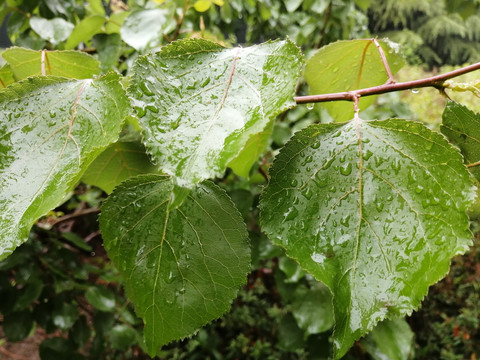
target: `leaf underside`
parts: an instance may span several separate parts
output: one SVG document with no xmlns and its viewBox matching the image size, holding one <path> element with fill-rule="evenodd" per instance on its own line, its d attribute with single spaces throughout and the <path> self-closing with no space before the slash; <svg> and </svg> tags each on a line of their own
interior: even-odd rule
<svg viewBox="0 0 480 360">
<path fill-rule="evenodd" d="M 250 269 L 250 253 L 245 226 L 240 215 L 225 192 L 211 182 L 205 182 L 196 186 L 189 194 L 180 207 L 171 211 L 169 204 L 174 193 L 174 183 L 170 177 L 162 175 L 142 175 L 126 181 L 119 185 L 103 205 L 100 220 L 100 227 L 109 256 L 124 278 L 127 295 L 135 305 L 136 311 L 145 323 L 144 335 L 149 355 L 154 355 L 164 345 L 175 339 L 179 339 L 192 335 L 198 328 L 219 317 L 227 311 L 239 288 L 246 280 L 246 275 Z"/>
<path fill-rule="evenodd" d="M 440 135 L 429 130 L 420 124 L 397 119 L 381 121 L 365 121 L 358 119 L 348 123 L 315 125 L 297 133 L 278 155 L 271 170 L 271 181 L 261 197 L 261 218 L 262 228 L 276 244 L 285 248 L 288 256 L 297 260 L 302 267 L 328 286 L 334 295 L 335 328 L 334 343 L 337 358 L 341 357 L 355 341 L 374 327 L 377 322 L 388 316 L 406 315 L 419 306 L 429 287 L 447 273 L 451 257 L 466 251 L 471 242 L 468 219 L 465 212 L 469 204 L 473 201 L 475 188 L 458 152 Z"/>
<path fill-rule="evenodd" d="M 246 48 L 226 49 L 217 44 L 204 40 L 186 40 L 176 42 L 162 48 L 160 52 L 139 58 L 135 66 L 130 91 L 142 127 L 145 133 L 145 142 L 149 152 L 165 173 L 176 176 L 181 184 L 190 187 L 194 184 L 223 173 L 230 161 L 236 158 L 251 138 L 257 136 L 258 142 L 263 141 L 257 135 L 265 129 L 273 117 L 294 104 L 292 99 L 302 62 L 300 51 L 291 41 L 271 42 Z"/>
<path fill-rule="evenodd" d="M 119 83 L 119 76 L 113 73 L 94 80 L 73 81 L 62 78 L 43 77 L 33 78 L 14 84 L 0 92 L 0 205 L 0 259 L 8 255 L 19 245 L 26 240 L 31 227 L 36 220 L 61 203 L 69 191 L 73 188 L 88 165 L 101 151 L 118 137 L 123 120 L 129 113 L 129 104 L 125 94 Z"/>
<path fill-rule="evenodd" d="M 380 53 L 371 39 L 363 40 L 346 40 L 334 42 L 322 48 L 306 62 L 305 73 L 305 79 L 309 86 L 309 95 L 350 91 L 384 84 L 388 79 L 386 71 L 381 71 L 384 67 Z M 342 101 L 319 104 L 326 109 L 336 122 L 343 122 L 353 119 L 353 107 L 351 103 Z M 395 74 L 404 64 L 402 57 L 393 50 L 386 41 L 378 41 L 383 50 L 392 73 Z M 374 103 L 376 96 L 360 97 L 359 106 L 361 111 Z"/>
</svg>

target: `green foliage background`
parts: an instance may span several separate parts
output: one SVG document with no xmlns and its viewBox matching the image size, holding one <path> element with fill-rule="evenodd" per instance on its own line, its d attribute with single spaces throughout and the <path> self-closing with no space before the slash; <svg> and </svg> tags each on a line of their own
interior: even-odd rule
<svg viewBox="0 0 480 360">
<path fill-rule="evenodd" d="M 101 65 L 93 73 L 115 70 L 126 76 L 128 82 L 132 64 L 140 56 L 180 38 L 201 38 L 214 40 L 226 45 L 253 44 L 287 36 L 310 56 L 310 52 L 334 41 L 385 35 L 403 45 L 409 63 L 424 65 L 434 72 L 446 72 L 450 67 L 434 67 L 479 61 L 479 4 L 475 1 L 382 1 L 272 0 L 190 1 L 98 1 L 53 1 L 3 0 L 0 18 L 6 20 L 7 30 L 14 45 L 36 50 L 81 49 L 94 55 Z M 95 215 L 99 205 L 120 181 L 155 168 L 140 142 L 137 119 L 131 118 L 114 149 L 110 148 L 89 169 L 81 184 L 69 195 L 66 202 L 35 225 L 28 241 L 0 264 L 0 312 L 3 316 L 1 325 L 9 346 L 33 334 L 37 326 L 50 334 L 39 346 L 41 359 L 147 358 L 142 324 L 123 292 L 122 281 L 105 254 Z M 160 359 L 328 359 L 332 331 L 330 293 L 266 238 L 259 229 L 258 205 L 261 188 L 267 184 L 264 175 L 278 151 L 294 133 L 321 117 L 322 122 L 328 122 L 331 116 L 320 108 L 313 110 L 300 106 L 279 116 L 275 123 L 264 127 L 271 136 L 257 154 L 263 156 L 239 177 L 229 170 L 217 178 L 216 183 L 230 195 L 247 224 L 252 247 L 252 272 L 229 313 L 196 333 L 192 338 L 172 343 L 157 353 Z M 347 355 L 346 359 L 432 359 L 461 359 L 479 355 L 478 308 L 478 255 L 475 247 L 467 257 L 455 260 L 451 275 L 433 290 L 423 309 L 408 320 L 416 334 L 415 338 L 406 324 L 383 323 L 378 331 L 356 343 Z M 444 100 L 431 89 L 416 93 L 383 95 L 363 113 L 370 118 L 406 117 L 420 120 L 437 129 Z M 17 80 L 41 73 L 38 69 L 33 73 L 6 65 L 0 72 L 0 78 L 5 86 Z M 38 63 L 42 52 L 23 52 L 14 49 L 4 52 L 5 61 L 15 56 Z M 425 70 L 418 66 L 404 68 L 397 78 L 407 80 L 426 76 Z M 119 174 L 113 182 L 97 177 L 100 172 L 107 171 L 113 157 Z M 456 94 L 451 96 L 475 110 L 479 98 Z M 62 65 L 56 65 L 53 52 L 46 73 L 61 76 Z M 474 83 L 478 76 L 471 74 L 455 82 Z M 384 343 L 400 350 L 388 354 Z M 299 94 L 308 91 L 305 85 L 299 84 Z M 116 155 L 128 152 L 129 159 Z"/>
</svg>

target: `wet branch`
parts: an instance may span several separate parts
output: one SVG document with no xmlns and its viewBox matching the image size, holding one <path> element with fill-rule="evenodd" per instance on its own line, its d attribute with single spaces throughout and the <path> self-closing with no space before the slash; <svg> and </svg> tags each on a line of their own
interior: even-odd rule
<svg viewBox="0 0 480 360">
<path fill-rule="evenodd" d="M 355 99 L 364 96 L 369 96 L 405 90 L 429 87 L 433 87 L 442 91 L 445 89 L 444 82 L 449 79 L 480 69 L 480 62 L 450 72 L 423 79 L 397 83 L 387 83 L 382 85 L 361 89 L 350 91 L 316 95 L 293 97 L 297 104 L 324 102 L 333 101 L 350 101 L 355 102 Z"/>
</svg>

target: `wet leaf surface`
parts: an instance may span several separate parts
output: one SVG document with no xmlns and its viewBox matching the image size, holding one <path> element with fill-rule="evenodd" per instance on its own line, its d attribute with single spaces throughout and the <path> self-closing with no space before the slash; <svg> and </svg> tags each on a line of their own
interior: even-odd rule
<svg viewBox="0 0 480 360">
<path fill-rule="evenodd" d="M 92 160 L 117 138 L 123 121 L 130 109 L 126 96 L 118 81 L 119 77 L 115 74 L 110 74 L 95 80 L 70 81 L 65 79 L 48 77 L 34 78 L 15 84 L 0 92 L 0 182 L 0 231 L 2 235 L 0 242 L 0 259 L 10 254 L 16 247 L 26 240 L 31 227 L 36 220 L 61 203 L 67 194 L 75 185 Z"/>
<path fill-rule="evenodd" d="M 222 174 L 230 161 L 236 158 L 251 138 L 262 132 L 276 114 L 294 105 L 293 98 L 298 75 L 302 64 L 302 58 L 298 48 L 292 42 L 271 42 L 246 48 L 226 49 L 219 45 L 205 40 L 185 40 L 163 47 L 161 51 L 138 59 L 135 67 L 130 90 L 141 125 L 145 132 L 145 142 L 149 151 L 163 171 L 178 178 L 187 186 Z"/>
<path fill-rule="evenodd" d="M 100 225 L 109 256 L 124 278 L 127 295 L 134 304 L 138 315 L 143 318 L 145 325 L 144 335 L 148 351 L 152 356 L 164 345 L 175 339 L 180 339 L 191 335 L 200 327 L 219 317 L 228 310 L 231 302 L 236 296 L 239 286 L 245 283 L 247 274 L 250 269 L 250 252 L 247 239 L 247 233 L 242 218 L 227 195 L 217 186 L 209 182 L 201 184 L 191 191 L 181 206 L 174 210 L 169 208 L 175 185 L 170 177 L 159 175 L 143 175 L 126 181 L 119 185 L 102 207 Z"/>
<path fill-rule="evenodd" d="M 398 316 L 406 314 L 417 308 L 431 285 L 443 277 L 448 271 L 451 257 L 465 252 L 471 243 L 469 224 L 465 211 L 474 198 L 475 188 L 458 152 L 440 135 L 429 130 L 420 124 L 396 119 L 381 121 L 365 121 L 358 119 L 348 123 L 314 125 L 296 134 L 277 157 L 271 170 L 271 181 L 261 197 L 262 226 L 273 242 L 285 248 L 288 256 L 297 260 L 302 267 L 328 286 L 334 295 L 335 326 L 334 343 L 337 358 L 341 357 L 354 342 L 387 316 Z"/>
</svg>

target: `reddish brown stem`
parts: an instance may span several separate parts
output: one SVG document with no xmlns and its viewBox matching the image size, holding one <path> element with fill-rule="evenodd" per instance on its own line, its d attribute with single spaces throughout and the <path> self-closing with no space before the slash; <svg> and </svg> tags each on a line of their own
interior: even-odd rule
<svg viewBox="0 0 480 360">
<path fill-rule="evenodd" d="M 375 95 L 405 90 L 427 87 L 433 87 L 443 91 L 444 89 L 443 83 L 447 80 L 476 70 L 480 70 L 480 62 L 453 71 L 427 78 L 399 83 L 388 83 L 381 85 L 357 90 L 334 93 L 293 97 L 297 104 L 324 102 L 333 101 L 355 101 L 355 98 L 359 97 Z"/>
<path fill-rule="evenodd" d="M 386 83 L 387 84 L 395 83 L 395 81 L 384 52 L 383 49 L 377 40 L 378 39 L 372 39 L 373 42 L 377 48 L 381 57 L 384 67 L 388 77 L 388 79 Z"/>
</svg>

